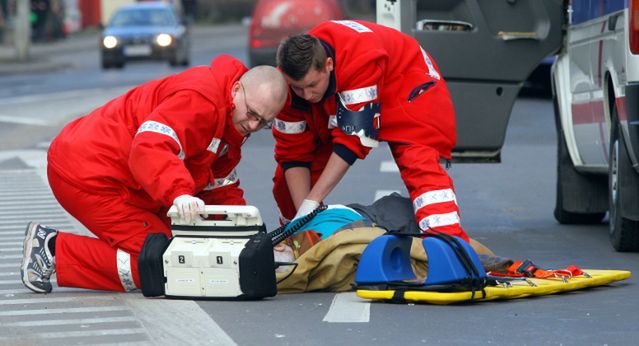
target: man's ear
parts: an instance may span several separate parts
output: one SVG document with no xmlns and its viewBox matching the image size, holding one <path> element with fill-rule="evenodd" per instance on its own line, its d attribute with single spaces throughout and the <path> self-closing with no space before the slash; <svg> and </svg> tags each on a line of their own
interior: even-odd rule
<svg viewBox="0 0 639 346">
<path fill-rule="evenodd" d="M 332 72 L 334 67 L 334 63 L 332 57 L 327 57 L 325 65 L 326 72 Z"/>
<path fill-rule="evenodd" d="M 233 83 L 231 90 L 232 94 L 232 98 L 234 98 L 239 91 L 240 87 L 240 83 L 239 80 Z"/>
</svg>

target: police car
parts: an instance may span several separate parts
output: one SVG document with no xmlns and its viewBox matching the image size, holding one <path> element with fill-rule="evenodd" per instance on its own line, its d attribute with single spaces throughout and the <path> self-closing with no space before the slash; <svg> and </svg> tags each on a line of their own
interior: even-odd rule
<svg viewBox="0 0 639 346">
<path fill-rule="evenodd" d="M 499 162 L 507 124 L 513 104 L 525 79 L 543 59 L 556 53 L 557 57 L 552 67 L 552 81 L 558 139 L 558 173 L 555 218 L 562 224 L 599 224 L 609 212 L 611 243 L 617 251 L 639 251 L 639 0 L 508 0 L 498 1 L 458 0 L 445 2 L 399 0 L 377 0 L 377 19 L 379 23 L 396 28 L 415 37 L 436 59 L 443 74 L 446 78 L 456 107 L 458 126 L 458 142 L 453 158 L 464 160 Z M 484 121 L 477 121 L 478 113 Z"/>
</svg>

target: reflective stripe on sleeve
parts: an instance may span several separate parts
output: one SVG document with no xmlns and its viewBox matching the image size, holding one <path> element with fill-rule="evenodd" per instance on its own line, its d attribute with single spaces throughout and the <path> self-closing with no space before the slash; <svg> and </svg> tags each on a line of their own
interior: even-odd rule
<svg viewBox="0 0 639 346">
<path fill-rule="evenodd" d="M 337 116 L 335 115 L 330 115 L 329 118 L 328 125 L 328 129 L 338 128 Z"/>
<path fill-rule="evenodd" d="M 378 94 L 377 85 L 351 90 L 343 91 L 339 93 L 340 98 L 345 106 L 366 102 L 372 101 L 378 98 Z"/>
<path fill-rule="evenodd" d="M 450 189 L 446 189 L 429 191 L 417 197 L 413 202 L 413 207 L 415 212 L 421 208 L 433 204 L 446 202 L 453 201 L 457 204 L 456 200 L 456 196 L 452 189 L 448 188 Z"/>
<path fill-rule="evenodd" d="M 124 290 L 128 292 L 136 289 L 131 269 L 131 255 L 121 249 L 117 249 L 117 256 L 116 254 L 117 262 L 117 269 L 120 281 Z"/>
<path fill-rule="evenodd" d="M 273 126 L 279 132 L 289 134 L 298 134 L 304 132 L 306 129 L 306 121 L 292 122 L 288 122 L 275 118 Z"/>
<path fill-rule="evenodd" d="M 343 25 L 359 33 L 370 32 L 372 32 L 372 30 L 365 26 L 357 22 L 349 20 L 332 20 L 332 22 Z"/>
<path fill-rule="evenodd" d="M 429 75 L 433 78 L 440 80 L 441 78 L 439 74 L 435 68 L 431 60 L 423 48 L 420 47 L 424 60 L 427 66 L 429 71 Z"/>
<path fill-rule="evenodd" d="M 146 121 L 141 124 L 137 131 L 136 136 L 143 132 L 152 132 L 162 134 L 170 137 L 176 142 L 180 149 L 178 156 L 181 160 L 184 160 L 185 155 L 181 144 L 177 135 L 174 130 L 170 127 L 164 124 L 154 121 Z"/>
<path fill-rule="evenodd" d="M 451 212 L 444 214 L 436 214 L 430 215 L 420 220 L 419 224 L 420 230 L 427 231 L 429 227 L 434 228 L 451 225 L 457 224 L 461 221 L 457 212 Z"/>
<path fill-rule="evenodd" d="M 236 169 L 233 169 L 230 174 L 223 178 L 220 178 L 214 179 L 214 183 L 209 183 L 203 190 L 208 191 L 225 186 L 231 185 L 237 183 L 239 179 L 238 176 Z"/>
<path fill-rule="evenodd" d="M 221 140 L 218 138 L 213 138 L 211 142 L 207 148 L 207 150 L 215 154 L 217 153 Z"/>
</svg>

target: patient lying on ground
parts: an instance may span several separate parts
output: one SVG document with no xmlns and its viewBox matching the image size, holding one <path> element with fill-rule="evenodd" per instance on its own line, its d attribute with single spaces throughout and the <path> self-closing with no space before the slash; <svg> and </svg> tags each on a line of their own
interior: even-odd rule
<svg viewBox="0 0 639 346">
<path fill-rule="evenodd" d="M 412 205 L 409 199 L 395 193 L 378 200 L 369 206 L 357 204 L 344 205 L 330 205 L 328 209 L 318 214 L 305 225 L 302 230 L 276 247 L 274 253 L 276 262 L 297 262 L 297 268 L 291 274 L 291 266 L 281 266 L 277 271 L 280 280 L 290 273 L 290 277 L 278 284 L 278 292 L 295 292 L 317 290 L 343 291 L 351 289 L 359 257 L 369 242 L 388 231 L 411 234 L 419 233 L 419 229 L 414 219 Z M 495 256 L 493 252 L 478 241 L 471 239 L 470 244 L 477 253 L 486 271 L 499 271 L 511 265 L 512 260 Z M 426 256 L 422 246 L 412 246 L 411 256 L 415 273 L 424 277 L 427 269 Z"/>
</svg>

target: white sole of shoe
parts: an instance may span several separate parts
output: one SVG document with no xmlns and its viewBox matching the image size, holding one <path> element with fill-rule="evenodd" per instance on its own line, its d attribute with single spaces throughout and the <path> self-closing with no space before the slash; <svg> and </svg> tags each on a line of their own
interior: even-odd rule
<svg viewBox="0 0 639 346">
<path fill-rule="evenodd" d="M 23 245 L 23 256 L 21 266 L 21 278 L 24 285 L 31 290 L 37 293 L 47 293 L 49 292 L 39 287 L 35 286 L 29 281 L 27 269 L 29 262 L 30 256 L 26 256 L 26 254 L 31 253 L 33 241 L 32 240 L 38 224 L 34 222 L 29 223 L 25 232 L 25 239 Z"/>
</svg>

